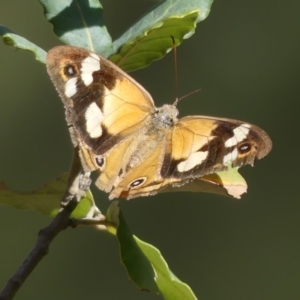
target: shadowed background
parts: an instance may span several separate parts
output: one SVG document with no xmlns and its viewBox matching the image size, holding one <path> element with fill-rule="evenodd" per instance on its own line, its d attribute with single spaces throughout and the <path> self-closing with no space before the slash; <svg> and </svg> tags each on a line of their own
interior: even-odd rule
<svg viewBox="0 0 300 300">
<path fill-rule="evenodd" d="M 224 1 L 216 0 L 209 17 L 198 25 L 195 34 L 178 48 L 179 97 L 199 88 L 202 90 L 179 103 L 180 115 L 200 114 L 241 119 L 258 125 L 268 132 L 274 143 L 274 150 L 254 168 L 247 167 L 240 169 L 249 184 L 248 193 L 238 200 L 208 194 L 172 193 L 121 202 L 123 213 L 134 234 L 159 248 L 173 271 L 179 278 L 189 284 L 200 300 L 233 300 L 300 299 L 300 252 L 299 221 L 300 209 L 297 176 L 299 167 L 298 132 L 300 63 L 299 56 L 300 2 L 296 0 L 278 1 L 265 0 L 241 1 L 236 0 Z M 46 73 L 45 65 L 35 61 L 31 53 L 9 47 L 0 42 L 0 89 L 1 93 L 0 126 L 0 179 L 13 189 L 27 191 L 37 188 L 69 168 L 72 150 L 64 115 L 63 106 Z M 118 245 L 114 237 L 90 228 L 67 229 L 59 235 L 51 246 L 49 255 L 39 264 L 17 295 L 16 299 L 143 299 L 160 299 L 154 294 L 141 292 L 129 281 L 119 258 Z M 0 206 L 0 287 L 2 287 L 27 255 L 35 243 L 38 231 L 52 220 L 33 211 L 21 211 L 8 207 Z M 0 23 L 47 50 L 60 43 L 52 32 L 52 28 L 43 17 L 42 7 L 35 1 L 12 0 L 1 2 Z M 174 64 L 172 54 L 146 68 L 131 74 L 151 93 L 157 105 L 174 102 Z M 109 31 L 115 39 L 153 5 L 154 1 L 105 0 L 104 14 Z M 104 212 L 109 204 L 106 194 L 94 191 L 98 205 Z"/>
</svg>

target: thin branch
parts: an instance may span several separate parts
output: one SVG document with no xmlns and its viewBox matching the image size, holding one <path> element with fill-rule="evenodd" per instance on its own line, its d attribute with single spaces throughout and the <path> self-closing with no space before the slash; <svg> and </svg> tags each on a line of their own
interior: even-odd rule
<svg viewBox="0 0 300 300">
<path fill-rule="evenodd" d="M 78 148 L 75 148 L 74 151 L 72 164 L 65 194 L 62 198 L 61 205 L 62 209 L 53 220 L 50 225 L 39 232 L 37 241 L 34 247 L 22 264 L 12 277 L 9 280 L 6 285 L 0 293 L 0 300 L 8 300 L 12 299 L 28 277 L 45 255 L 48 254 L 49 247 L 54 238 L 63 230 L 67 228 L 70 224 L 70 216 L 72 212 L 76 207 L 78 203 L 77 197 L 79 189 L 80 174 L 82 169 L 78 153 Z"/>
</svg>

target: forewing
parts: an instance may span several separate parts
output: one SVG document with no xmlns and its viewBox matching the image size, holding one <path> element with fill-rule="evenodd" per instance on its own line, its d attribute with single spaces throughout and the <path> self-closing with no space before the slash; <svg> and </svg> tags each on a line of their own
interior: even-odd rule
<svg viewBox="0 0 300 300">
<path fill-rule="evenodd" d="M 162 177 L 167 178 L 181 178 L 184 180 L 190 178 L 195 178 L 225 170 L 229 167 L 240 167 L 248 164 L 253 165 L 256 159 L 260 159 L 269 153 L 272 147 L 272 143 L 269 137 L 263 130 L 256 126 L 242 121 L 201 116 L 189 116 L 179 120 L 174 127 L 171 141 L 172 149 L 168 157 L 166 155 L 162 170 Z"/>
<path fill-rule="evenodd" d="M 130 135 L 139 131 L 147 121 L 154 110 L 153 100 L 147 91 L 128 75 L 115 65 L 104 58 L 87 50 L 80 48 L 68 46 L 60 46 L 52 49 L 48 52 L 47 59 L 47 66 L 48 72 L 65 105 L 68 124 L 75 127 L 75 136 L 96 155 L 103 155 L 118 143 L 125 139 Z"/>
</svg>

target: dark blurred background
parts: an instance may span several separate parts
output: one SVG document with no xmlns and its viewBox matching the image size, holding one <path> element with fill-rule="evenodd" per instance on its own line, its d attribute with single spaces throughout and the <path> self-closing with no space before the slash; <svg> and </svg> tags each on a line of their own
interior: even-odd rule
<svg viewBox="0 0 300 300">
<path fill-rule="evenodd" d="M 249 185 L 248 193 L 239 200 L 207 194 L 172 193 L 121 202 L 122 209 L 128 223 L 134 234 L 159 248 L 173 271 L 179 278 L 189 284 L 200 300 L 265 300 L 300 299 L 300 209 L 298 185 L 299 145 L 300 33 L 300 2 L 296 0 L 276 1 L 272 0 L 220 1 L 214 3 L 209 17 L 198 25 L 195 34 L 178 48 L 179 86 L 180 96 L 200 88 L 200 92 L 179 103 L 180 115 L 201 114 L 240 119 L 259 125 L 269 133 L 274 143 L 274 150 L 254 168 L 246 167 L 241 170 Z M 0 88 L 1 94 L 0 125 L 0 177 L 9 187 L 21 191 L 33 190 L 69 168 L 72 150 L 62 104 L 50 82 L 44 65 L 36 61 L 31 53 L 9 47 L 0 42 Z M 67 230 L 58 236 L 51 246 L 50 253 L 37 267 L 16 296 L 18 300 L 29 299 L 160 299 L 154 294 L 139 291 L 128 279 L 119 257 L 117 240 L 109 235 L 86 227 Z M 0 206 L 0 287 L 2 287 L 27 255 L 35 243 L 38 231 L 52 220 L 33 211 L 20 211 L 10 207 Z M 44 18 L 42 8 L 37 1 L 1 0 L 0 23 L 47 50 L 60 43 Z M 158 105 L 174 102 L 174 67 L 172 54 L 146 68 L 131 74 L 150 92 Z M 149 0 L 104 0 L 106 23 L 112 35 L 115 39 L 156 2 Z M 106 194 L 94 191 L 98 205 L 104 212 L 109 204 Z"/>
</svg>

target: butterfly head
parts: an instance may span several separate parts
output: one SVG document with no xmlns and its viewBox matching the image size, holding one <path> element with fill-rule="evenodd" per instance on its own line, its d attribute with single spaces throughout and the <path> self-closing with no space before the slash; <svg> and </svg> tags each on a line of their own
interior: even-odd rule
<svg viewBox="0 0 300 300">
<path fill-rule="evenodd" d="M 166 128 L 170 128 L 171 127 L 178 121 L 177 117 L 179 112 L 175 105 L 172 105 L 166 104 L 156 110 L 155 113 L 155 121 L 156 125 L 160 127 L 161 126 Z"/>
</svg>

